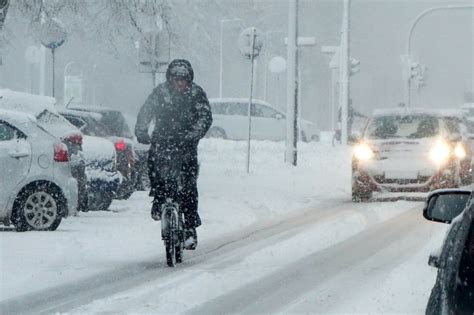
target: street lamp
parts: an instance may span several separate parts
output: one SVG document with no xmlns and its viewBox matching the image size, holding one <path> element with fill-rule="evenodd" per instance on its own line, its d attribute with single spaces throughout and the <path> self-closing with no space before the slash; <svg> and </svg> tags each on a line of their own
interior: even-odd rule
<svg viewBox="0 0 474 315">
<path fill-rule="evenodd" d="M 239 18 L 234 18 L 232 19 L 221 19 L 220 22 L 220 57 L 219 78 L 219 97 L 222 98 L 223 86 L 223 28 L 225 23 L 230 22 L 243 21 Z"/>
<path fill-rule="evenodd" d="M 435 11 L 446 10 L 472 9 L 474 9 L 474 5 L 451 5 L 447 6 L 436 7 L 430 8 L 423 11 L 415 18 L 409 30 L 406 46 L 406 54 L 405 59 L 406 61 L 404 65 L 408 69 L 403 69 L 403 73 L 407 72 L 404 79 L 406 80 L 405 85 L 405 106 L 410 108 L 410 102 L 411 78 L 409 74 L 408 67 L 410 67 L 411 53 L 411 40 L 413 33 L 415 27 L 423 17 L 430 13 Z"/>
</svg>

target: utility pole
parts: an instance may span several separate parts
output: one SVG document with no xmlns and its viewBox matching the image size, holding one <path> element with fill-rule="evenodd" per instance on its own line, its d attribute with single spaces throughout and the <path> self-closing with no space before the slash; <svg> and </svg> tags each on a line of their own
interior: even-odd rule
<svg viewBox="0 0 474 315">
<path fill-rule="evenodd" d="M 341 119 L 341 144 L 347 144 L 348 140 L 348 110 L 350 94 L 349 75 L 350 39 L 350 0 L 344 0 L 344 7 L 341 39 L 340 64 L 340 78 L 341 92 L 340 97 Z"/>
<path fill-rule="evenodd" d="M 295 166 L 297 165 L 297 105 L 297 45 L 297 40 L 298 34 L 297 23 L 298 21 L 297 16 L 298 0 L 289 0 L 288 38 L 287 53 L 287 61 L 288 65 L 287 72 L 287 106 L 286 129 L 286 142 L 285 161 Z"/>
</svg>

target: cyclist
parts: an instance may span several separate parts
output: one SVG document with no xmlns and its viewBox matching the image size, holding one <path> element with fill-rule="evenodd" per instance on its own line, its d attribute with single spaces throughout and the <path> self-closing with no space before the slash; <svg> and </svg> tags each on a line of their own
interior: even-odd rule
<svg viewBox="0 0 474 315">
<path fill-rule="evenodd" d="M 194 74 L 192 67 L 189 61 L 182 59 L 175 59 L 169 64 L 166 74 L 166 82 L 158 85 L 149 96 L 139 111 L 135 131 L 138 142 L 151 145 L 148 154 L 148 163 L 151 188 L 150 194 L 154 199 L 152 204 L 151 215 L 154 220 L 161 220 L 161 206 L 166 200 L 165 188 L 167 183 L 160 176 L 160 160 L 167 159 L 180 158 L 182 162 L 181 173 L 182 186 L 180 192 L 179 203 L 185 217 L 186 238 L 185 243 L 186 249 L 195 249 L 197 245 L 197 237 L 196 228 L 202 224 L 198 211 L 198 198 L 197 181 L 199 165 L 197 148 L 200 139 L 204 137 L 212 123 L 212 115 L 208 99 L 203 89 L 193 82 Z M 150 138 L 148 131 L 151 121 L 155 121 L 155 127 Z"/>
</svg>

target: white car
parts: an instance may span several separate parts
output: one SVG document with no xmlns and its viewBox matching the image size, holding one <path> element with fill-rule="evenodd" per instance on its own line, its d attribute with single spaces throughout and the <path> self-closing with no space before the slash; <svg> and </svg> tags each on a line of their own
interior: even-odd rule
<svg viewBox="0 0 474 315">
<path fill-rule="evenodd" d="M 78 186 L 76 180 L 72 177 L 67 146 L 57 138 L 42 128 L 38 126 L 36 118 L 28 114 L 0 109 L 0 221 L 7 225 L 13 223 L 18 231 L 35 230 L 56 230 L 63 218 L 76 213 L 78 200 Z"/>
<path fill-rule="evenodd" d="M 441 111 L 422 109 L 400 109 L 376 110 L 367 125 L 362 136 L 354 146 L 352 164 L 352 196 L 354 201 L 363 201 L 371 198 L 373 192 L 426 192 L 439 188 L 451 188 L 461 185 L 463 177 L 470 176 L 471 156 L 469 147 L 458 128 L 453 125 L 454 121 L 450 120 L 450 116 Z"/>
<path fill-rule="evenodd" d="M 207 134 L 208 137 L 212 137 L 236 140 L 243 140 L 247 139 L 248 131 L 248 99 L 230 98 L 221 98 L 217 99 L 209 99 L 213 117 L 213 123 Z M 251 138 L 258 140 L 274 140 L 279 141 L 286 139 L 286 118 L 285 114 L 271 106 L 269 103 L 259 100 L 253 100 L 252 105 L 252 115 Z M 302 141 L 319 141 L 320 131 L 316 124 L 305 120 L 301 119 L 300 134 Z"/>
</svg>

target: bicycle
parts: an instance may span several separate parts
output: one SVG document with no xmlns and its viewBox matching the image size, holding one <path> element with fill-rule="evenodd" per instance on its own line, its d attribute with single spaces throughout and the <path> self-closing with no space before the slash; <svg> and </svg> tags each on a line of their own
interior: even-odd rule
<svg viewBox="0 0 474 315">
<path fill-rule="evenodd" d="M 161 214 L 161 234 L 165 247 L 167 265 L 171 267 L 175 267 L 177 263 L 181 263 L 183 259 L 183 255 L 185 236 L 184 215 L 180 207 L 180 194 L 182 186 L 181 170 L 182 166 L 182 162 L 179 148 L 174 148 L 169 150 L 165 150 L 156 156 L 158 167 L 155 171 L 163 185 L 161 188 L 163 193 L 166 198 L 164 203 L 160 206 Z"/>
<path fill-rule="evenodd" d="M 162 240 L 164 241 L 167 264 L 170 267 L 175 267 L 177 263 L 181 263 L 183 259 L 184 242 L 185 238 L 184 219 L 183 214 L 180 210 L 179 204 L 171 198 L 167 198 L 166 202 L 161 206 L 162 212 L 161 226 L 162 236 Z"/>
</svg>

